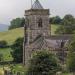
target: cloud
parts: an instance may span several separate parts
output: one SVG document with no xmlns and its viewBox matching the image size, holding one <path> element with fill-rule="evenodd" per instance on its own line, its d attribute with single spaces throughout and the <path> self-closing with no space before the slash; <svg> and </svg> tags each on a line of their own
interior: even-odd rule
<svg viewBox="0 0 75 75">
<path fill-rule="evenodd" d="M 0 23 L 4 23 L 9 24 L 10 23 L 10 19 L 11 20 L 14 18 L 19 17 L 23 17 L 24 16 L 24 12 L 25 10 L 30 8 L 31 6 L 31 0 L 0 0 Z M 66 14 L 71 14 L 75 16 L 75 9 L 74 11 L 75 7 L 75 0 L 39 0 L 43 6 L 45 8 L 49 8 L 50 10 L 51 15 L 56 16 L 54 15 L 58 15 L 62 17 Z M 36 0 L 32 0 L 34 1 Z"/>
</svg>

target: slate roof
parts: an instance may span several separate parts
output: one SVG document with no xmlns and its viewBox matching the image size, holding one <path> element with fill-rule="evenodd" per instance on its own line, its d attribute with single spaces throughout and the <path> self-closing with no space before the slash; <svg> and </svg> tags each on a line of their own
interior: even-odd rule
<svg viewBox="0 0 75 75">
<path fill-rule="evenodd" d="M 67 43 L 68 45 L 69 40 L 71 39 L 72 35 L 57 35 L 59 36 L 54 35 L 56 36 L 52 36 L 45 38 L 47 37 L 42 36 L 35 41 L 35 42 L 31 44 L 32 49 L 39 49 L 40 50 L 46 48 L 44 49 L 48 48 L 57 49 L 61 47 L 61 43 L 63 39 L 64 43 L 64 47 Z"/>
<path fill-rule="evenodd" d="M 72 38 L 72 35 L 66 34 L 62 35 L 51 35 L 50 37 L 46 37 L 46 39 L 57 40 L 68 40 Z"/>
<path fill-rule="evenodd" d="M 32 9 L 43 9 L 43 7 L 38 0 L 36 0 L 32 6 Z"/>
</svg>

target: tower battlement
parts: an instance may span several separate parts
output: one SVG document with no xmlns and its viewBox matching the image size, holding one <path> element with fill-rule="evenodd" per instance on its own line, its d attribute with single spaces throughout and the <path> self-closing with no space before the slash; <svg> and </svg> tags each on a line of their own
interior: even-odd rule
<svg viewBox="0 0 75 75">
<path fill-rule="evenodd" d="M 50 9 L 31 9 L 29 10 L 25 10 L 25 16 L 30 15 L 50 15 L 49 10 Z"/>
</svg>

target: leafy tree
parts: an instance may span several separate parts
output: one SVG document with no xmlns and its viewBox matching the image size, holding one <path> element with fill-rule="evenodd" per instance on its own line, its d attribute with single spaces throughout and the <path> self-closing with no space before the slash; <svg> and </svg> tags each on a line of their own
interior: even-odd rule
<svg viewBox="0 0 75 75">
<path fill-rule="evenodd" d="M 58 70 L 59 66 L 58 67 L 57 61 L 54 55 L 50 53 L 47 51 L 48 52 L 44 51 L 39 51 L 34 54 L 33 55 L 30 61 L 30 63 L 27 73 L 27 75 L 55 75 Z"/>
<path fill-rule="evenodd" d="M 21 61 L 22 63 L 23 57 L 23 38 L 18 38 L 11 47 L 13 51 L 11 52 L 13 59 L 14 57 L 14 62 L 20 63 Z"/>
<path fill-rule="evenodd" d="M 75 37 L 73 37 L 73 38 L 70 42 L 68 46 L 68 50 L 69 50 L 67 58 L 67 67 L 70 72 L 74 72 L 72 73 L 75 75 Z"/>
<path fill-rule="evenodd" d="M 75 29 L 75 18 L 71 15 L 65 15 L 62 21 L 62 25 L 60 26 L 59 27 L 56 31 L 55 33 L 60 34 L 73 34 Z"/>
<path fill-rule="evenodd" d="M 50 23 L 53 24 L 61 24 L 62 19 L 58 16 L 54 16 L 56 17 L 51 17 L 50 19 Z"/>
<path fill-rule="evenodd" d="M 23 18 L 15 18 L 17 19 L 13 19 L 10 23 L 9 29 L 12 29 L 16 28 L 23 27 L 25 23 L 25 19 Z"/>
<path fill-rule="evenodd" d="M 75 33 L 74 31 L 75 29 L 75 25 L 60 25 L 55 32 L 57 34 L 71 34 Z"/>
<path fill-rule="evenodd" d="M 4 48 L 7 47 L 7 42 L 3 40 L 1 41 L 0 42 L 0 48 Z"/>
<path fill-rule="evenodd" d="M 75 24 L 75 20 L 73 16 L 69 14 L 67 15 L 65 15 L 62 22 L 62 25 L 74 25 Z"/>
</svg>

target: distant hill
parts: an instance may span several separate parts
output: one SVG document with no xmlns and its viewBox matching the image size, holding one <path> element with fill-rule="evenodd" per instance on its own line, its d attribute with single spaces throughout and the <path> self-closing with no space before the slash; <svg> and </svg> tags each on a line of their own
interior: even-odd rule
<svg viewBox="0 0 75 75">
<path fill-rule="evenodd" d="M 25 36 L 24 35 L 24 28 L 22 27 L 20 28 L 18 28 L 10 30 L 4 32 L 0 32 L 0 40 L 4 40 L 8 42 L 8 44 L 12 44 L 17 38 Z M 51 25 L 51 33 L 54 34 L 55 34 L 56 29 L 60 26 L 58 25 Z"/>
<path fill-rule="evenodd" d="M 4 24 L 0 24 L 0 32 L 7 31 L 9 26 Z"/>
<path fill-rule="evenodd" d="M 8 42 L 8 44 L 12 44 L 17 38 L 22 37 L 23 37 L 24 31 L 23 33 L 24 29 L 22 28 L 15 28 L 17 29 L 7 30 L 9 31 L 0 32 L 0 40 L 4 40 Z"/>
</svg>

